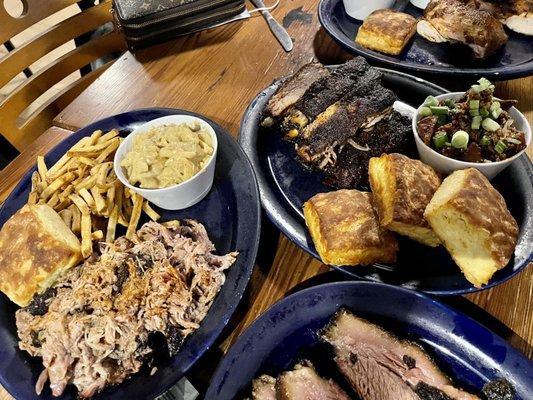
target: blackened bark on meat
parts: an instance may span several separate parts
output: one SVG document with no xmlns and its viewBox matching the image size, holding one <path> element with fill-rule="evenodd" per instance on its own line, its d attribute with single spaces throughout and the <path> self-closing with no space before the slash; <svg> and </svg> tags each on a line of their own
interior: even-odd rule
<svg viewBox="0 0 533 400">
<path fill-rule="evenodd" d="M 113 287 L 113 294 L 115 295 L 122 292 L 122 289 L 126 281 L 128 280 L 129 276 L 129 268 L 126 260 L 124 262 L 117 266 L 115 270 L 115 274 L 117 279 Z"/>
<path fill-rule="evenodd" d="M 484 396 L 486 400 L 515 400 L 515 391 L 510 382 L 505 379 L 498 379 L 485 384 L 482 390 Z"/>
<path fill-rule="evenodd" d="M 178 353 L 184 342 L 184 337 L 181 332 L 179 328 L 174 325 L 168 325 L 166 336 L 167 340 L 168 352 L 171 357 Z"/>
<path fill-rule="evenodd" d="M 32 330 L 30 332 L 31 340 L 32 345 L 37 348 L 41 347 L 41 341 L 40 341 L 38 333 L 34 330 Z"/>
<path fill-rule="evenodd" d="M 416 367 L 416 360 L 413 358 L 407 355 L 404 355 L 403 358 L 403 362 L 407 365 L 409 369 L 412 369 Z"/>
<path fill-rule="evenodd" d="M 57 292 L 56 288 L 49 288 L 41 294 L 35 294 L 30 304 L 25 308 L 29 313 L 34 316 L 43 316 L 48 312 L 48 308 L 52 298 L 56 296 Z"/>
<path fill-rule="evenodd" d="M 350 362 L 353 364 L 355 364 L 358 360 L 357 354 L 356 354 L 352 352 L 350 354 Z"/>
<path fill-rule="evenodd" d="M 423 400 L 453 400 L 453 399 L 440 390 L 423 382 L 418 382 L 415 388 L 415 393 Z"/>
</svg>

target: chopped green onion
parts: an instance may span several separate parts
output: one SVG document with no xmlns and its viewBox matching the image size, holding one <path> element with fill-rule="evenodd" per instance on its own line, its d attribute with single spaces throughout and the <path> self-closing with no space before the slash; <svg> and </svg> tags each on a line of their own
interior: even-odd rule
<svg viewBox="0 0 533 400">
<path fill-rule="evenodd" d="M 469 104 L 469 108 L 472 110 L 473 109 L 479 109 L 480 105 L 480 100 L 470 100 Z"/>
<path fill-rule="evenodd" d="M 443 114 L 441 115 L 437 115 L 437 122 L 439 125 L 443 125 L 447 123 L 447 116 Z"/>
<path fill-rule="evenodd" d="M 438 106 L 439 103 L 437 99 L 433 96 L 428 96 L 424 102 L 424 106 Z"/>
<path fill-rule="evenodd" d="M 472 85 L 471 88 L 471 90 L 477 93 L 481 92 L 482 90 L 481 86 L 479 85 Z"/>
<path fill-rule="evenodd" d="M 480 114 L 482 117 L 486 117 L 489 116 L 489 111 L 485 108 L 484 107 L 480 109 Z"/>
<path fill-rule="evenodd" d="M 482 91 L 483 90 L 491 89 L 494 87 L 491 82 L 487 79 L 482 77 L 478 81 L 479 85 Z"/>
<path fill-rule="evenodd" d="M 496 152 L 497 152 L 500 154 L 504 153 L 507 148 L 507 145 L 501 140 L 499 140 L 496 144 L 494 148 Z"/>
<path fill-rule="evenodd" d="M 443 147 L 447 141 L 447 136 L 446 132 L 442 131 L 438 131 L 433 137 L 433 141 L 435 146 L 435 148 L 439 149 Z"/>
<path fill-rule="evenodd" d="M 431 109 L 428 107 L 424 106 L 420 108 L 419 113 L 420 116 L 423 117 L 431 116 L 432 114 Z"/>
<path fill-rule="evenodd" d="M 510 143 L 520 145 L 522 142 L 520 140 L 513 138 L 505 138 L 506 141 Z"/>
<path fill-rule="evenodd" d="M 467 132 L 462 130 L 458 130 L 460 131 L 455 132 L 452 137 L 451 142 L 452 147 L 459 149 L 466 149 L 469 140 L 469 136 Z"/>
<path fill-rule="evenodd" d="M 491 140 L 489 136 L 485 135 L 480 139 L 480 142 L 479 142 L 481 146 L 488 146 L 491 142 Z"/>
<path fill-rule="evenodd" d="M 499 109 L 497 109 L 493 111 L 491 111 L 491 116 L 492 114 L 493 119 L 496 119 L 495 120 L 499 118 L 499 117 L 503 111 L 501 108 Z"/>
<path fill-rule="evenodd" d="M 448 107 L 444 106 L 431 106 L 429 107 L 433 114 L 438 115 L 447 115 L 449 114 L 449 110 Z"/>
<path fill-rule="evenodd" d="M 484 129 L 489 132 L 493 132 L 496 131 L 502 127 L 495 121 L 489 118 L 485 118 L 482 122 L 482 124 L 481 124 L 483 128 Z"/>
<path fill-rule="evenodd" d="M 452 99 L 449 99 L 445 100 L 446 107 L 447 106 L 452 109 L 456 107 L 455 101 Z"/>
<path fill-rule="evenodd" d="M 490 111 L 492 112 L 498 109 L 501 109 L 501 105 L 500 102 L 496 101 L 495 101 L 491 103 L 490 107 Z"/>
<path fill-rule="evenodd" d="M 446 142 L 445 145 L 447 147 L 451 147 L 451 143 L 450 142 Z"/>
<path fill-rule="evenodd" d="M 470 116 L 475 117 L 475 116 L 479 116 L 480 114 L 480 110 L 478 109 L 471 109 L 470 111 L 469 109 Z"/>
<path fill-rule="evenodd" d="M 479 130 L 481 125 L 482 119 L 482 117 L 480 116 L 474 116 L 472 120 L 471 127 L 471 129 L 478 130 Z"/>
</svg>

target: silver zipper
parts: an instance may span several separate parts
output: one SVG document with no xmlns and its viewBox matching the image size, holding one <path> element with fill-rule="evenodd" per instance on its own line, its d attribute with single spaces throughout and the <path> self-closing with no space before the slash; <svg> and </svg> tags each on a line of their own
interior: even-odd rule
<svg viewBox="0 0 533 400">
<path fill-rule="evenodd" d="M 126 28 L 136 29 L 171 19 L 191 13 L 205 9 L 228 1 L 229 0 L 219 0 L 217 1 L 211 2 L 179 12 L 164 16 L 148 21 L 141 23 L 133 24 L 125 23 L 119 24 Z"/>
<path fill-rule="evenodd" d="M 195 20 L 183 25 L 180 25 L 179 28 L 194 24 L 210 18 L 223 15 L 232 13 L 244 6 L 240 3 L 238 6 L 224 11 L 201 18 Z M 135 41 L 144 40 L 150 37 L 157 35 L 176 29 L 176 25 L 171 27 L 167 28 L 146 34 L 141 37 L 134 37 L 126 35 L 127 39 L 131 41 Z M 178 35 L 188 34 L 187 33 L 183 33 Z"/>
</svg>

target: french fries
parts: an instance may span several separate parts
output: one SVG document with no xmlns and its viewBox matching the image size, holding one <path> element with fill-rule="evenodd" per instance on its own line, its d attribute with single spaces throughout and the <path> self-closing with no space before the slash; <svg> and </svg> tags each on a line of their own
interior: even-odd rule
<svg viewBox="0 0 533 400">
<path fill-rule="evenodd" d="M 126 230 L 126 238 L 135 241 L 137 228 L 143 211 L 152 221 L 157 221 L 161 216 L 139 195 L 122 185 L 114 173 L 113 160 L 115 152 L 122 140 L 117 129 L 105 133 L 98 129 L 90 136 L 83 138 L 75 144 L 52 166 L 47 166 L 43 156 L 37 156 L 37 169 L 31 177 L 31 190 L 28 200 L 29 204 L 47 204 L 57 211 L 65 223 L 81 240 L 81 251 L 84 258 L 89 257 L 93 250 L 93 242 L 104 240 L 110 244 L 115 240 L 117 233 L 117 225 L 125 226 Z M 107 219 L 107 224 L 102 226 L 103 220 Z M 105 227 L 105 232 L 100 229 Z"/>
</svg>

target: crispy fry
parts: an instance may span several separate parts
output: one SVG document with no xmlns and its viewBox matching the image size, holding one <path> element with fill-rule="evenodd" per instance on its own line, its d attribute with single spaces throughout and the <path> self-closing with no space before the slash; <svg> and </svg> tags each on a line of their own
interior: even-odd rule
<svg viewBox="0 0 533 400">
<path fill-rule="evenodd" d="M 75 185 L 76 190 L 87 189 L 91 187 L 96 184 L 96 178 L 98 178 L 94 175 L 92 176 L 88 176 L 86 177 L 80 182 Z"/>
<path fill-rule="evenodd" d="M 106 142 L 114 138 L 119 135 L 119 134 L 118 130 L 114 129 L 112 129 L 112 130 L 103 135 L 98 139 L 97 143 L 101 143 Z"/>
<path fill-rule="evenodd" d="M 120 205 L 116 204 L 113 209 L 110 215 L 110 217 L 108 221 L 106 233 L 106 242 L 111 243 L 114 241 L 116 233 L 116 227 L 118 220 L 119 206 Z"/>
<path fill-rule="evenodd" d="M 95 210 L 96 208 L 97 213 L 103 213 L 106 208 L 106 203 L 105 201 L 96 187 L 92 187 L 90 190 L 91 195 L 94 200 Z"/>
<path fill-rule="evenodd" d="M 42 181 L 46 181 L 46 177 L 47 175 L 48 169 L 45 163 L 44 158 L 43 156 L 38 156 L 37 159 L 37 164 L 38 170 L 41 180 Z"/>
<path fill-rule="evenodd" d="M 50 196 L 64 185 L 72 181 L 76 176 L 77 175 L 71 172 L 66 173 L 66 174 L 55 179 L 49 186 L 44 189 L 40 196 L 44 201 L 47 201 Z"/>
<path fill-rule="evenodd" d="M 67 226 L 70 228 L 72 227 L 72 223 L 73 215 L 72 211 L 69 209 L 66 209 L 59 211 L 59 213 L 58 213 Z"/>
<path fill-rule="evenodd" d="M 38 171 L 34 171 L 31 176 L 31 191 L 37 191 L 38 189 L 39 184 L 41 181 Z"/>
<path fill-rule="evenodd" d="M 104 236 L 102 230 L 95 230 L 97 231 L 93 231 L 91 235 L 91 240 L 96 241 L 100 241 L 102 240 Z"/>
<path fill-rule="evenodd" d="M 92 252 L 91 229 L 91 217 L 89 213 L 85 214 L 82 213 L 81 218 L 81 252 L 83 257 L 86 258 L 90 256 Z"/>
<path fill-rule="evenodd" d="M 95 209 L 95 202 L 91 194 L 86 188 L 79 190 L 78 193 L 83 199 L 90 209 Z"/>
<path fill-rule="evenodd" d="M 79 195 L 75 194 L 70 194 L 69 198 L 76 206 L 82 214 L 89 214 L 90 212 L 89 208 L 86 202 Z"/>
<path fill-rule="evenodd" d="M 66 154 L 64 154 L 53 166 L 48 169 L 48 176 L 52 176 L 54 174 L 69 161 L 71 157 Z M 70 150 L 74 150 L 84 146 L 86 143 L 90 141 L 90 137 L 84 137 L 74 145 Z"/>
<path fill-rule="evenodd" d="M 68 199 L 68 197 L 74 190 L 74 186 L 71 184 L 70 184 L 59 193 L 59 199 L 62 201 L 66 199 Z"/>
<path fill-rule="evenodd" d="M 109 146 L 115 145 L 120 142 L 118 138 L 113 138 L 111 140 L 93 145 L 85 146 L 82 148 L 68 150 L 67 155 L 70 157 L 84 156 L 91 157 L 91 156 L 96 157 Z"/>
<path fill-rule="evenodd" d="M 106 193 L 106 201 L 107 205 L 106 206 L 108 213 L 111 213 L 114 207 L 115 199 L 116 188 L 117 184 L 112 184 L 109 188 Z"/>
<path fill-rule="evenodd" d="M 97 173 L 97 184 L 102 185 L 106 183 L 108 174 L 113 167 L 113 163 L 111 162 L 107 162 L 102 164 L 101 165 L 101 166 Z"/>
<path fill-rule="evenodd" d="M 37 204 L 38 200 L 39 200 L 39 196 L 38 196 L 37 192 L 33 191 L 29 194 L 28 200 L 28 204 Z"/>
<path fill-rule="evenodd" d="M 49 199 L 46 203 L 48 205 L 53 208 L 58 204 L 59 204 L 60 200 L 59 199 L 58 192 L 55 192 Z"/>
<path fill-rule="evenodd" d="M 96 161 L 90 158 L 82 156 L 78 156 L 80 157 L 76 157 L 75 160 L 81 163 L 89 166 L 94 167 L 97 163 Z"/>
<path fill-rule="evenodd" d="M 148 216 L 151 220 L 156 221 L 160 219 L 160 215 L 154 210 L 150 206 L 148 201 L 144 201 L 143 206 L 143 210 Z"/>
<path fill-rule="evenodd" d="M 72 222 L 71 229 L 75 234 L 80 233 L 81 227 L 81 213 L 78 207 L 74 204 L 73 204 L 68 208 L 72 213 Z"/>
<path fill-rule="evenodd" d="M 141 196 L 137 194 L 133 194 L 132 198 L 133 202 L 133 206 L 131 215 L 126 235 L 128 239 L 133 240 L 141 214 L 143 202 L 143 200 Z"/>
<path fill-rule="evenodd" d="M 102 162 L 106 160 L 110 154 L 115 152 L 116 148 L 117 149 L 121 142 L 121 138 L 117 138 L 118 140 L 113 141 L 108 147 L 101 152 L 96 159 L 96 162 Z"/>
<path fill-rule="evenodd" d="M 93 145 L 97 143 L 101 138 L 103 133 L 102 130 L 95 130 L 92 135 L 91 133 L 89 145 Z"/>
</svg>

